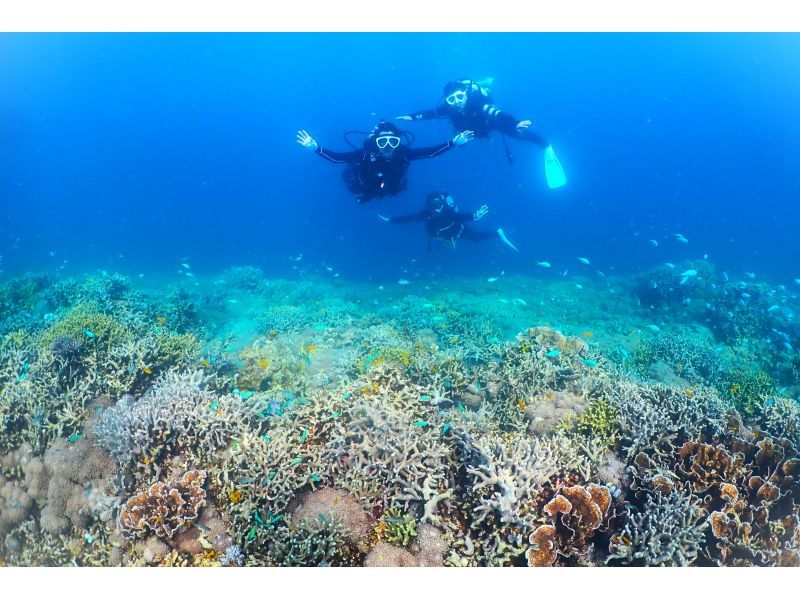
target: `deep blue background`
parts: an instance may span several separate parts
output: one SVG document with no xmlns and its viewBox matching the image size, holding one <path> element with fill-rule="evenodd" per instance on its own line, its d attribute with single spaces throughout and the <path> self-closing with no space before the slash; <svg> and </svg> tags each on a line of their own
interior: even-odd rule
<svg viewBox="0 0 800 598">
<path fill-rule="evenodd" d="M 96 34 L 32 35 L 0 35 L 0 267 L 6 273 L 53 269 L 68 259 L 67 269 L 118 269 L 124 272 L 172 272 L 187 256 L 198 274 L 237 264 L 255 264 L 276 275 L 293 265 L 286 257 L 303 252 L 305 265 L 331 264 L 346 277 L 396 279 L 411 258 L 424 268 L 454 273 L 529 272 L 544 258 L 557 268 L 579 269 L 575 256 L 587 256 L 601 270 L 622 272 L 706 254 L 723 268 L 781 279 L 799 277 L 797 232 L 800 227 L 800 35 L 512 34 Z M 494 101 L 519 118 L 531 118 L 538 130 L 552 142 L 569 178 L 567 188 L 547 190 L 539 148 L 510 140 L 517 163 L 508 166 L 500 138 L 474 143 L 441 157 L 412 164 L 409 189 L 398 197 L 358 207 L 341 182 L 341 168 L 302 150 L 294 141 L 296 129 L 307 128 L 325 147 L 347 149 L 340 134 L 347 129 L 369 129 L 378 119 L 432 106 L 450 78 L 495 76 Z M 522 251 L 515 256 L 493 241 L 483 246 L 427 252 L 421 226 L 384 225 L 375 215 L 417 211 L 429 190 L 448 189 L 466 210 L 487 202 L 493 210 L 483 226 L 503 226 Z M 420 145 L 442 141 L 453 134 L 447 121 L 408 124 Z M 682 246 L 670 238 L 672 232 L 683 232 L 691 243 Z"/>
</svg>

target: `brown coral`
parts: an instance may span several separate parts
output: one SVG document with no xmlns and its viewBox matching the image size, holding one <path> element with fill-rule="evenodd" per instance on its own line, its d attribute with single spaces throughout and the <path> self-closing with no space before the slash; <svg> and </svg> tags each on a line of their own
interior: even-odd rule
<svg viewBox="0 0 800 598">
<path fill-rule="evenodd" d="M 690 479 L 695 492 L 703 492 L 726 481 L 731 480 L 741 466 L 740 458 L 735 459 L 724 447 L 694 442 L 687 442 L 678 450 L 677 457 L 682 460 L 678 467 L 685 476 Z"/>
<path fill-rule="evenodd" d="M 368 537 L 372 524 L 371 518 L 365 511 L 356 499 L 344 491 L 331 488 L 323 488 L 323 489 L 305 494 L 296 504 L 290 506 L 290 511 L 295 521 L 303 519 L 333 518 L 344 526 L 351 538 L 358 543 L 364 542 Z"/>
<path fill-rule="evenodd" d="M 582 556 L 588 552 L 589 542 L 608 516 L 611 503 L 611 496 L 609 488 L 595 484 L 584 486 L 574 486 L 565 488 L 543 507 L 543 513 L 554 520 L 554 524 L 541 525 L 530 535 L 529 540 L 537 548 L 531 547 L 526 553 L 530 566 L 549 566 L 556 562 L 558 555 L 569 557 Z"/>
<path fill-rule="evenodd" d="M 419 566 L 417 558 L 408 551 L 404 549 L 385 542 L 378 542 L 372 549 L 367 556 L 364 565 L 367 567 L 415 567 Z"/>
<path fill-rule="evenodd" d="M 158 481 L 140 494 L 130 498 L 121 511 L 117 525 L 127 537 L 145 538 L 151 531 L 157 536 L 171 538 L 177 530 L 198 517 L 200 508 L 205 504 L 205 491 L 202 486 L 206 478 L 206 472 L 202 470 L 192 470 L 185 473 L 182 479 L 170 485 Z"/>
<path fill-rule="evenodd" d="M 533 546 L 526 551 L 526 556 L 530 567 L 539 567 L 550 566 L 554 564 L 558 556 L 557 543 L 557 532 L 555 526 L 546 524 L 539 527 L 530 535 L 529 541 Z"/>
</svg>

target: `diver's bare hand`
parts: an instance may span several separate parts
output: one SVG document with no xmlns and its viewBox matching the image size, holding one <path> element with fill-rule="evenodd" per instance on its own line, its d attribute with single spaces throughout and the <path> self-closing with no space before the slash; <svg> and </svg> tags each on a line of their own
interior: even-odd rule
<svg viewBox="0 0 800 598">
<path fill-rule="evenodd" d="M 517 123 L 516 128 L 518 133 L 523 133 L 532 125 L 532 121 L 530 120 L 524 120 Z"/>
<path fill-rule="evenodd" d="M 462 146 L 474 139 L 474 131 L 468 130 L 460 133 L 455 136 L 452 140 L 455 145 Z"/>
<path fill-rule="evenodd" d="M 489 210 L 488 206 L 484 204 L 478 208 L 473 215 L 474 220 L 477 221 L 487 215 Z"/>
<path fill-rule="evenodd" d="M 299 130 L 297 133 L 297 142 L 306 149 L 311 151 L 315 151 L 318 147 L 318 143 L 304 130 Z"/>
<path fill-rule="evenodd" d="M 411 121 L 413 120 L 413 117 L 409 115 L 402 115 L 400 116 L 396 116 L 395 118 L 396 120 Z"/>
</svg>

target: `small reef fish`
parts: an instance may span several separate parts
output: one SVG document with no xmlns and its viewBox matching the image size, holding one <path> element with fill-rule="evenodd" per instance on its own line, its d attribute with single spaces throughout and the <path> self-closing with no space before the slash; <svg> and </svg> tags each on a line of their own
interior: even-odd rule
<svg viewBox="0 0 800 598">
<path fill-rule="evenodd" d="M 768 308 L 767 312 L 770 313 L 780 309 L 780 306 L 778 305 L 772 305 L 772 306 Z"/>
<path fill-rule="evenodd" d="M 581 359 L 581 362 L 590 367 L 596 367 L 598 364 L 598 362 L 592 359 Z"/>
<path fill-rule="evenodd" d="M 590 265 L 590 260 L 584 257 L 577 257 L 578 261 L 586 265 Z"/>
<path fill-rule="evenodd" d="M 549 262 L 545 261 L 539 261 L 535 263 L 542 268 L 550 268 L 551 266 L 551 264 Z"/>
<path fill-rule="evenodd" d="M 184 274 L 188 277 L 194 277 L 194 274 L 191 272 L 187 272 Z"/>
<path fill-rule="evenodd" d="M 406 279 L 400 278 L 397 282 L 398 285 L 407 285 L 411 283 Z"/>
<path fill-rule="evenodd" d="M 581 284 L 575 283 L 575 287 L 580 290 L 584 289 L 583 288 L 583 286 Z"/>
<path fill-rule="evenodd" d="M 83 331 L 85 335 L 89 338 L 95 338 L 96 336 L 94 333 L 89 330 L 85 328 L 84 327 Z"/>
<path fill-rule="evenodd" d="M 524 300 L 520 298 L 514 298 L 513 300 L 512 298 L 512 303 L 516 305 L 523 305 L 521 306 L 527 307 L 527 302 Z"/>
<path fill-rule="evenodd" d="M 499 279 L 496 277 L 491 277 L 487 279 L 487 282 L 492 283 L 496 282 Z"/>
<path fill-rule="evenodd" d="M 661 329 L 656 325 L 655 324 L 651 324 L 647 326 L 647 328 L 654 332 L 660 332 Z"/>
<path fill-rule="evenodd" d="M 189 264 L 185 263 L 181 263 L 180 265 L 185 269 L 191 269 L 191 266 Z"/>
<path fill-rule="evenodd" d="M 152 370 L 148 367 L 144 367 L 142 371 L 146 374 L 149 375 L 153 374 L 152 373 Z"/>
<path fill-rule="evenodd" d="M 561 352 L 561 351 L 557 349 L 554 349 L 544 354 L 546 355 L 543 356 L 550 358 L 558 356 Z"/>
<path fill-rule="evenodd" d="M 756 277 L 755 273 L 751 272 L 745 272 L 745 274 L 748 278 L 753 279 Z"/>
<path fill-rule="evenodd" d="M 580 335 L 586 338 L 590 338 L 593 337 L 593 332 L 589 331 L 583 331 Z"/>
<path fill-rule="evenodd" d="M 666 262 L 664 265 L 669 268 L 674 270 L 675 266 L 674 264 L 670 262 Z"/>
<path fill-rule="evenodd" d="M 795 284 L 796 284 L 800 285 L 800 278 L 795 278 L 794 280 Z"/>
<path fill-rule="evenodd" d="M 722 273 L 722 277 L 723 281 L 727 282 L 729 280 L 729 276 L 727 272 L 723 271 Z"/>
<path fill-rule="evenodd" d="M 688 239 L 683 235 L 679 233 L 674 233 L 673 236 L 676 240 L 682 243 L 686 244 L 688 243 Z"/>
<path fill-rule="evenodd" d="M 305 347 L 306 351 L 307 351 L 311 352 L 316 351 L 316 347 L 313 345 L 308 345 Z"/>
<path fill-rule="evenodd" d="M 414 422 L 414 425 L 420 427 L 425 427 L 429 425 L 428 422 L 427 422 L 423 420 L 416 420 L 418 421 Z"/>
<path fill-rule="evenodd" d="M 659 246 L 658 241 L 654 239 L 650 239 L 649 242 L 652 246 L 657 247 Z"/>
<path fill-rule="evenodd" d="M 526 412 L 526 405 L 524 401 L 522 399 L 518 398 L 517 401 L 517 403 L 521 411 L 524 413 Z"/>
</svg>

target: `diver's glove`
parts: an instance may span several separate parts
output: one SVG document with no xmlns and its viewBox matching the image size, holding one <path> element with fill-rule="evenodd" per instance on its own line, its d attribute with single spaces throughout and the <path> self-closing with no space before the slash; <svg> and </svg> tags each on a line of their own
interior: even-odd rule
<svg viewBox="0 0 800 598">
<path fill-rule="evenodd" d="M 524 133 L 526 132 L 528 128 L 532 126 L 532 121 L 528 119 L 520 121 L 521 122 L 517 123 L 516 128 L 518 133 Z"/>
<path fill-rule="evenodd" d="M 304 130 L 299 130 L 297 133 L 297 142 L 301 145 L 306 149 L 312 151 L 316 151 L 318 147 L 318 143 Z"/>
<path fill-rule="evenodd" d="M 410 121 L 414 120 L 412 116 L 408 115 L 403 115 L 399 116 L 396 116 L 395 119 L 397 120 Z"/>
<path fill-rule="evenodd" d="M 385 222 L 389 222 L 390 220 L 391 219 L 380 214 L 378 214 L 377 217 Z"/>
<path fill-rule="evenodd" d="M 460 133 L 455 136 L 452 140 L 453 143 L 458 146 L 462 146 L 474 139 L 474 131 L 468 130 Z"/>
<path fill-rule="evenodd" d="M 489 209 L 487 205 L 483 205 L 477 209 L 473 215 L 474 220 L 477 221 L 479 220 L 488 214 Z"/>
</svg>

